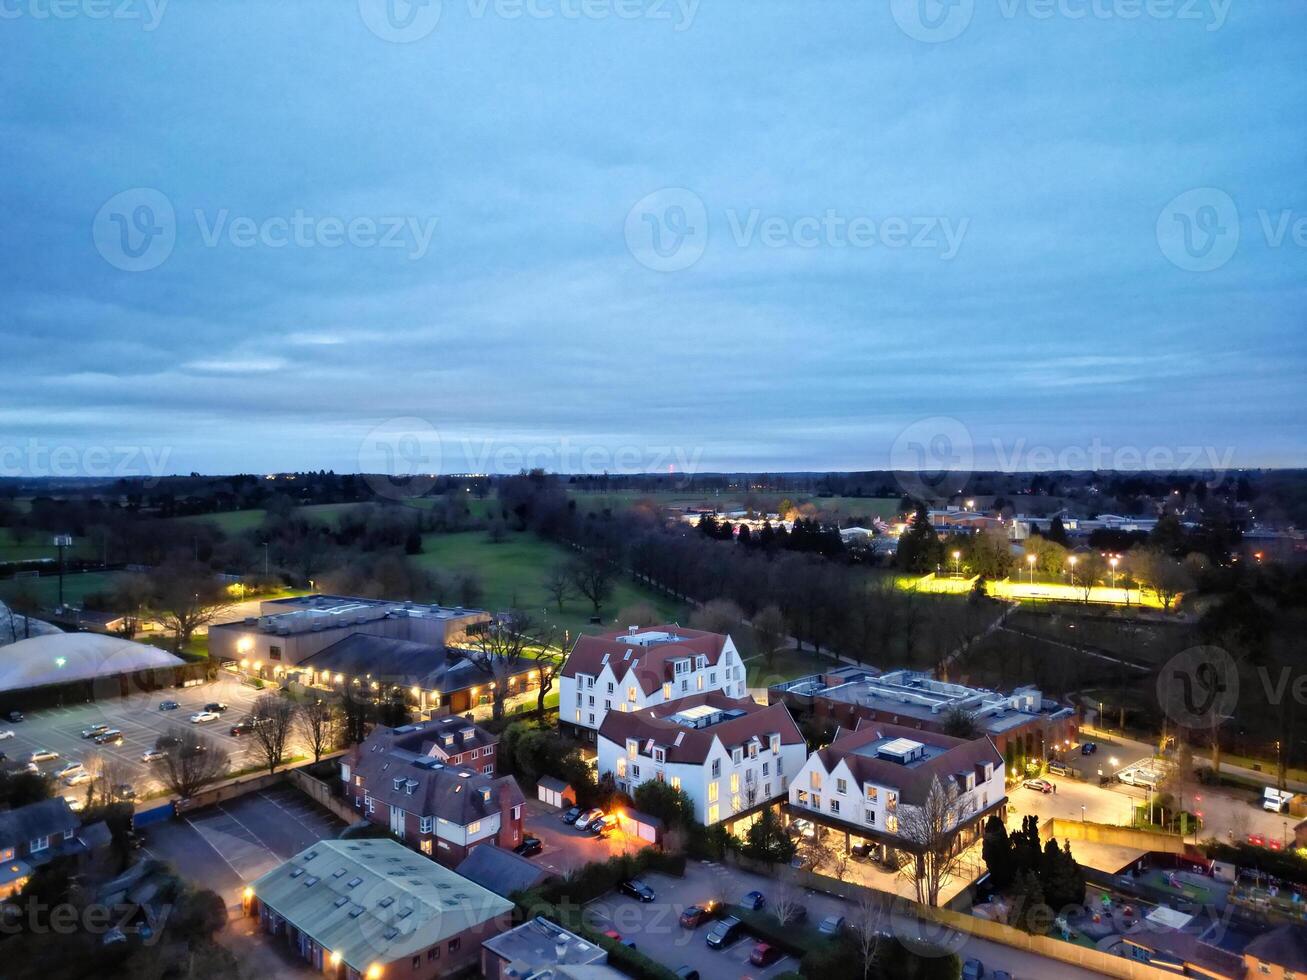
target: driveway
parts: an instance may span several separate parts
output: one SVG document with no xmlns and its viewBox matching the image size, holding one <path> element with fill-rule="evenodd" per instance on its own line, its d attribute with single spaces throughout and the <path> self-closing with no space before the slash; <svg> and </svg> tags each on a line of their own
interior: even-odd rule
<svg viewBox="0 0 1307 980">
<path fill-rule="evenodd" d="M 316 841 L 337 837 L 345 825 L 329 812 L 289 785 L 278 785 L 187 814 L 183 817 L 145 828 L 145 851 L 151 856 L 171 863 L 180 875 L 223 896 L 230 905 L 239 903 L 242 886 Z"/>
<path fill-rule="evenodd" d="M 527 800 L 527 833 L 542 839 L 543 850 L 531 860 L 562 876 L 588 863 L 605 860 L 629 851 L 633 852 L 646 844 L 628 839 L 618 832 L 600 840 L 591 834 L 579 831 L 561 821 L 561 811 L 536 800 Z"/>
</svg>

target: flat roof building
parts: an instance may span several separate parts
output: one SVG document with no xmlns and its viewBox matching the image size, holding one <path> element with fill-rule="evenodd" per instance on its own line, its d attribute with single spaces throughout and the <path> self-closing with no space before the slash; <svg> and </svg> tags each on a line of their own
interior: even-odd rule
<svg viewBox="0 0 1307 980">
<path fill-rule="evenodd" d="M 603 972 L 596 973 L 584 968 L 601 967 L 607 964 L 607 954 L 603 948 L 540 916 L 482 942 L 481 973 L 488 980 L 524 980 L 535 977 L 560 978 L 578 976 L 593 978 L 605 976 Z M 625 975 L 608 967 L 615 979 Z"/>
</svg>

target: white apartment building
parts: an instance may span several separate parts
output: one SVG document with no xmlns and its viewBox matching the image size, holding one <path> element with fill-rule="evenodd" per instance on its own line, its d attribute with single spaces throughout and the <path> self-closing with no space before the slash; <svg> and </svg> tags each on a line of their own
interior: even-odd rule
<svg viewBox="0 0 1307 980">
<path fill-rule="evenodd" d="M 733 698 L 745 697 L 745 666 L 730 636 L 668 625 L 578 637 L 559 677 L 560 727 L 566 732 L 593 742 L 610 712 L 630 712 L 697 694 L 719 692 Z"/>
<path fill-rule="evenodd" d="M 969 740 L 866 720 L 854 731 L 839 735 L 830 745 L 809 757 L 788 788 L 789 816 L 808 819 L 848 834 L 848 845 L 869 844 L 882 860 L 892 859 L 896 852 L 912 853 L 918 849 L 906 834 L 904 821 L 909 811 L 923 804 L 935 779 L 947 793 L 955 788 L 960 800 L 956 810 L 960 846 L 965 846 L 983 831 L 983 822 L 993 811 L 1002 814 L 1006 801 L 1003 758 L 989 737 Z"/>
<path fill-rule="evenodd" d="M 632 794 L 641 783 L 651 780 L 663 781 L 684 791 L 693 803 L 696 817 L 703 824 L 732 823 L 784 798 L 791 781 L 799 773 L 807 757 L 807 745 L 784 704 L 764 706 L 748 698 L 732 698 L 718 692 L 708 692 L 629 712 L 610 711 L 597 736 L 597 769 L 600 776 L 611 772 L 619 788 Z"/>
</svg>

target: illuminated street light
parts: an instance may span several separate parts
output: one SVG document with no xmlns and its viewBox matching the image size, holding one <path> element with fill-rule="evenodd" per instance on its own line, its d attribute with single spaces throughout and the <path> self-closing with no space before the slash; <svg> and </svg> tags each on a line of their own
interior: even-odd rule
<svg viewBox="0 0 1307 980">
<path fill-rule="evenodd" d="M 1119 559 L 1117 556 L 1113 556 L 1108 560 L 1111 568 L 1111 580 L 1112 588 L 1115 588 L 1115 575 Z"/>
<path fill-rule="evenodd" d="M 1026 556 L 1026 560 L 1029 568 L 1030 576 L 1030 583 L 1033 587 L 1033 579 L 1034 567 L 1037 559 L 1035 555 L 1031 554 Z"/>
<path fill-rule="evenodd" d="M 960 577 L 960 551 L 955 549 L 952 553 L 955 566 L 955 576 Z"/>
</svg>

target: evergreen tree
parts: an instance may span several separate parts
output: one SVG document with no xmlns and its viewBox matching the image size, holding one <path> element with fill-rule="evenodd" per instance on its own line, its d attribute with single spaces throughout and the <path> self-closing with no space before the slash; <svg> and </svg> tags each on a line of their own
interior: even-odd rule
<svg viewBox="0 0 1307 980">
<path fill-rule="evenodd" d="M 1005 890 L 1011 885 L 1015 870 L 1013 862 L 1012 846 L 1004 823 L 996 814 L 992 814 L 986 822 L 982 845 L 982 856 L 989 874 L 991 885 L 998 891 Z"/>
<path fill-rule="evenodd" d="M 935 570 L 943 562 L 944 546 L 930 523 L 927 508 L 923 502 L 917 506 L 916 511 L 908 527 L 900 537 L 897 552 L 897 565 L 907 571 L 922 574 Z"/>
<path fill-rule="evenodd" d="M 1055 516 L 1051 522 L 1049 530 L 1047 534 L 1047 538 L 1065 547 L 1069 547 L 1069 540 L 1064 525 L 1060 516 Z"/>
</svg>

